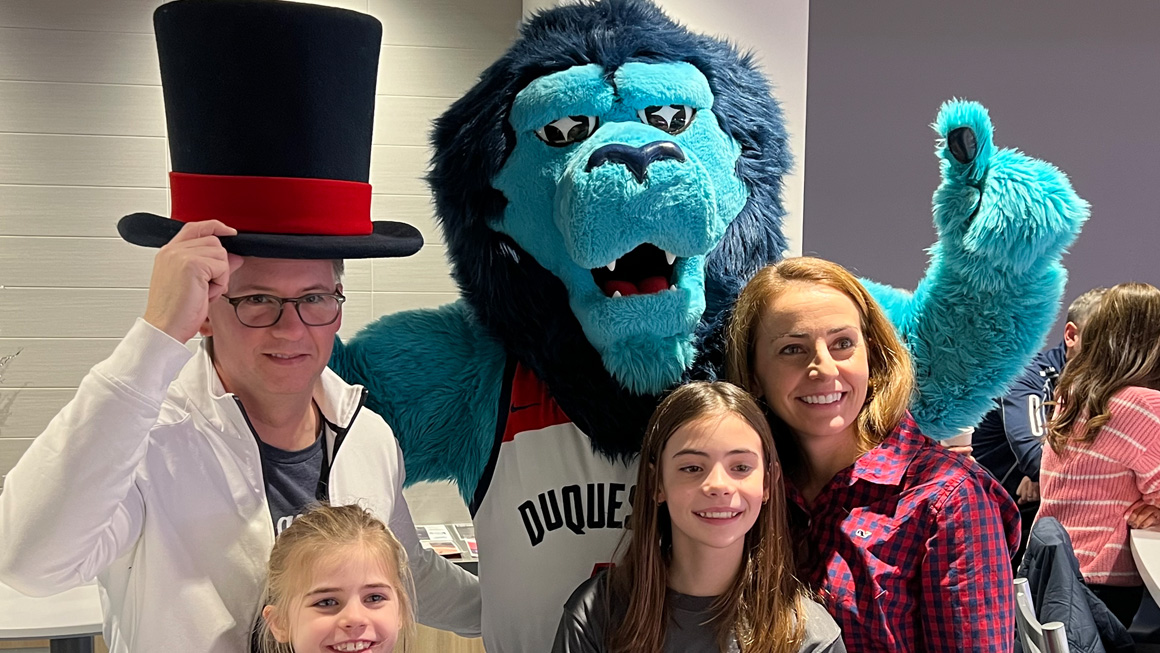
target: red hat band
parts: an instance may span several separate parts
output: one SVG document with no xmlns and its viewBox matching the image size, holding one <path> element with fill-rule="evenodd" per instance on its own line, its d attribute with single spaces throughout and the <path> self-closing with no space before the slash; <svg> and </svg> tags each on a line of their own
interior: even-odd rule
<svg viewBox="0 0 1160 653">
<path fill-rule="evenodd" d="M 311 234 L 329 236 L 354 236 L 371 234 L 373 230 L 370 214 L 371 200 L 371 185 L 367 183 L 326 179 L 213 175 L 170 172 L 171 217 L 183 223 L 216 219 L 242 232 L 289 234 Z"/>
</svg>

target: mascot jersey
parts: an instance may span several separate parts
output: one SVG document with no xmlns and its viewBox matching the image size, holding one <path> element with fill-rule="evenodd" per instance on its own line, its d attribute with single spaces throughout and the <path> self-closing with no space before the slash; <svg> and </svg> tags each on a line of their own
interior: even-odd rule
<svg viewBox="0 0 1160 653">
<path fill-rule="evenodd" d="M 474 503 L 489 651 L 543 653 L 561 616 L 562 601 L 612 550 L 625 513 L 630 469 L 612 461 L 631 461 L 639 451 L 648 418 L 667 390 L 689 379 L 721 379 L 728 311 L 748 278 L 785 253 L 781 186 L 791 164 L 783 115 L 755 61 L 723 40 L 693 33 L 644 0 L 594 0 L 557 6 L 530 19 L 513 45 L 435 122 L 430 186 L 460 299 L 442 307 L 384 315 L 334 350 L 331 368 L 369 390 L 367 405 L 391 424 L 403 450 L 409 480 L 455 480 L 466 503 Z M 1065 278 L 1061 257 L 1087 217 L 1087 206 L 1057 168 L 1020 152 L 995 146 L 989 114 L 977 103 L 954 101 L 943 105 L 934 124 L 940 180 L 932 206 L 938 240 L 930 249 L 930 265 L 913 292 L 866 282 L 910 349 L 916 368 L 916 394 L 910 410 L 925 433 L 939 439 L 977 422 L 1038 349 L 1056 316 Z M 500 397 L 532 375 L 552 402 L 525 408 L 531 401 Z M 898 229 L 928 228 L 930 217 L 898 215 Z M 850 238 L 858 238 L 858 216 L 848 216 Z M 883 163 L 852 147 L 870 165 Z"/>
<path fill-rule="evenodd" d="M 573 589 L 611 561 L 625 531 L 623 525 L 630 512 L 637 467 L 594 452 L 590 439 L 565 416 L 544 386 L 528 369 L 516 363 L 507 367 L 494 449 L 471 506 L 480 550 L 480 582 L 483 599 L 483 639 L 487 652 L 550 651 L 557 624 L 544 614 L 560 614 Z M 516 579 L 552 578 L 552 583 L 518 583 Z"/>
</svg>

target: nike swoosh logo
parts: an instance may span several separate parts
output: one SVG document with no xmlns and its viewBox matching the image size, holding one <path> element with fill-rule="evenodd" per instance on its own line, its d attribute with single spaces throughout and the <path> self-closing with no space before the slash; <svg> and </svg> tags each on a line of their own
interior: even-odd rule
<svg viewBox="0 0 1160 653">
<path fill-rule="evenodd" d="M 539 405 L 539 402 L 535 402 L 530 404 L 518 406 L 511 406 L 510 411 L 512 413 Z"/>
</svg>

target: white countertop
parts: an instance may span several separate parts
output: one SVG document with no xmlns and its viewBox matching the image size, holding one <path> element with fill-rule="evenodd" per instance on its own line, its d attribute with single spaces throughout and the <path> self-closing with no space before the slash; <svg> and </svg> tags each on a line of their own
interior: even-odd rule
<svg viewBox="0 0 1160 653">
<path fill-rule="evenodd" d="M 1130 533 L 1131 550 L 1139 573 L 1143 579 L 1146 587 L 1155 601 L 1160 605 L 1160 531 L 1132 529 Z"/>
<path fill-rule="evenodd" d="M 0 639 L 47 639 L 84 636 L 100 634 L 103 620 L 98 590 L 95 583 L 90 583 L 53 596 L 36 598 L 26 596 L 6 585 L 0 583 Z"/>
</svg>

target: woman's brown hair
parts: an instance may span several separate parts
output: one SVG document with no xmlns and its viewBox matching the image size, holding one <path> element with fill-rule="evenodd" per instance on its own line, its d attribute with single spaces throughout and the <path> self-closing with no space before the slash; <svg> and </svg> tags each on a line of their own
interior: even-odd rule
<svg viewBox="0 0 1160 653">
<path fill-rule="evenodd" d="M 1069 443 L 1091 441 L 1111 417 L 1108 407 L 1111 396 L 1127 386 L 1139 386 L 1160 390 L 1160 290 L 1146 283 L 1124 283 L 1113 287 L 1105 294 L 1083 328 L 1081 346 L 1074 359 L 1068 361 L 1058 382 L 1055 394 L 1056 413 L 1049 423 L 1046 439 L 1054 451 L 1061 455 Z"/>
<path fill-rule="evenodd" d="M 788 653 L 797 651 L 804 636 L 804 590 L 794 576 L 785 500 L 772 436 L 764 414 L 749 394 L 728 382 L 696 382 L 679 387 L 662 402 L 652 416 L 644 438 L 630 523 L 631 535 L 623 560 L 609 574 L 610 596 L 628 597 L 626 616 L 611 635 L 610 648 L 613 652 L 658 653 L 663 649 L 669 616 L 666 594 L 672 553 L 672 527 L 667 507 L 656 499 L 661 488 L 661 456 L 667 442 L 680 427 L 696 420 L 734 415 L 748 423 L 762 441 L 765 482 L 770 498 L 761 506 L 755 525 L 745 534 L 745 554 L 735 583 L 712 604 L 713 619 L 723 651 L 733 636 L 744 653 Z"/>
<path fill-rule="evenodd" d="M 290 632 L 292 617 L 301 606 L 297 605 L 311 580 L 310 574 L 318 562 L 334 556 L 349 555 L 351 546 L 360 547 L 374 559 L 379 561 L 391 579 L 399 609 L 401 626 L 395 652 L 406 652 L 414 627 L 413 605 L 410 598 L 413 594 L 413 585 L 409 571 L 405 549 L 383 523 L 361 507 L 356 505 L 338 506 L 319 505 L 299 516 L 277 537 L 269 559 L 263 604 L 269 608 L 270 618 L 281 620 L 282 629 Z M 275 638 L 267 619 L 262 619 L 259 636 L 259 652 L 264 653 L 293 653 L 292 646 Z"/>
<path fill-rule="evenodd" d="M 867 346 L 869 373 L 867 402 L 857 417 L 859 446 L 865 452 L 876 446 L 896 428 L 904 416 L 910 401 L 914 381 L 911 360 L 885 313 L 861 283 L 843 267 L 835 263 L 812 257 L 799 257 L 786 259 L 759 271 L 744 288 L 735 305 L 728 333 L 727 354 L 727 374 L 730 381 L 752 391 L 760 387 L 755 373 L 754 354 L 762 317 L 775 299 L 796 284 L 820 284 L 840 291 L 853 301 L 861 318 L 861 329 Z"/>
</svg>

